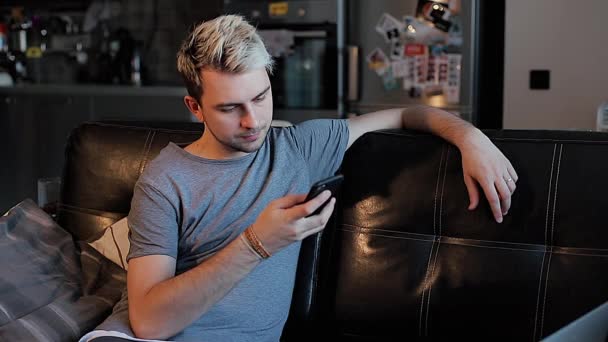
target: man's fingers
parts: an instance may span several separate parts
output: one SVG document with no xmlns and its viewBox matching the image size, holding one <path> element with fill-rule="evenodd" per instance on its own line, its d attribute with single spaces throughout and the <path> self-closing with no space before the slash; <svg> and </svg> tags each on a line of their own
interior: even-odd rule
<svg viewBox="0 0 608 342">
<path fill-rule="evenodd" d="M 303 202 L 306 198 L 306 194 L 289 194 L 285 196 L 277 199 L 273 201 L 273 204 L 278 208 L 283 209 L 287 209 L 293 207 L 298 204 Z"/>
<path fill-rule="evenodd" d="M 301 204 L 294 207 L 292 213 L 293 214 L 292 219 L 296 219 L 303 218 L 312 214 L 318 208 L 324 203 L 328 200 L 332 193 L 328 190 L 326 190 L 314 198 L 306 202 Z M 304 197 L 302 201 L 306 198 Z"/>
<path fill-rule="evenodd" d="M 470 205 L 469 205 L 468 209 L 471 210 L 475 209 L 477 207 L 479 198 L 479 194 L 475 180 L 471 177 L 465 174 L 464 179 L 465 185 L 467 189 L 470 201 Z"/>
<path fill-rule="evenodd" d="M 518 180 L 518 175 L 514 168 L 513 167 L 509 161 L 507 168 L 508 173 L 512 179 L 515 184 Z"/>
<path fill-rule="evenodd" d="M 516 182 L 514 178 L 507 176 L 505 177 L 506 183 L 506 184 L 511 194 L 513 194 L 516 189 Z M 508 179 L 511 178 L 511 180 Z"/>
<path fill-rule="evenodd" d="M 480 184 L 485 194 L 489 204 L 492 212 L 495 219 L 498 223 L 502 223 L 503 217 L 501 207 L 500 199 L 493 182 L 484 182 Z"/>
<path fill-rule="evenodd" d="M 302 220 L 302 228 L 307 235 L 314 234 L 312 233 L 308 234 L 308 232 L 312 230 L 317 231 L 321 230 L 326 225 L 330 218 L 335 206 L 336 200 L 335 198 L 331 198 L 318 215 L 311 216 L 307 217 Z"/>
<path fill-rule="evenodd" d="M 497 179 L 495 183 L 496 188 L 498 192 L 499 196 L 501 200 L 501 204 L 502 214 L 506 215 L 510 207 L 511 203 L 511 191 L 507 184 L 507 182 L 501 179 Z"/>
</svg>

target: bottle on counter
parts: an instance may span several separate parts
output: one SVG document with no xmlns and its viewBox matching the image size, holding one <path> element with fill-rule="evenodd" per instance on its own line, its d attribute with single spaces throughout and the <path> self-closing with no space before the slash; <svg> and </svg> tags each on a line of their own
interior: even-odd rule
<svg viewBox="0 0 608 342">
<path fill-rule="evenodd" d="M 131 62 L 131 84 L 135 86 L 141 86 L 142 84 L 142 64 L 140 47 L 136 46 L 134 50 L 133 55 Z"/>
<path fill-rule="evenodd" d="M 28 31 L 31 25 L 31 22 L 27 21 L 23 13 L 23 7 L 13 7 L 11 10 L 11 15 L 8 26 L 8 47 L 11 61 L 13 62 L 15 73 L 15 82 L 17 83 L 28 80 L 27 59 L 25 54 L 28 46 Z"/>
<path fill-rule="evenodd" d="M 11 10 L 11 16 L 9 20 L 8 30 L 9 32 L 8 44 L 10 50 L 25 53 L 27 49 L 27 38 L 28 30 L 31 25 L 31 23 L 25 19 L 23 11 L 23 7 L 13 7 Z"/>
<path fill-rule="evenodd" d="M 4 23 L 0 23 L 0 53 L 6 53 L 8 50 L 8 28 L 6 24 Z"/>
</svg>

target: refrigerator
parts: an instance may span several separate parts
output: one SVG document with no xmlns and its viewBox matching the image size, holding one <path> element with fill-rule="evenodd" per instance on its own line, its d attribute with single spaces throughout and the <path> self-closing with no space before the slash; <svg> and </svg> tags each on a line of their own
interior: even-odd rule
<svg viewBox="0 0 608 342">
<path fill-rule="evenodd" d="M 342 118 L 388 108 L 425 104 L 452 111 L 481 128 L 502 128 L 502 109 L 504 41 L 504 0 L 291 0 L 287 1 L 265 0 L 224 0 L 223 13 L 237 13 L 243 15 L 254 24 L 275 61 L 275 69 L 270 78 L 273 90 L 275 118 L 296 123 L 315 118 Z M 404 74 L 410 61 L 427 70 L 418 80 L 406 79 Z M 375 62 L 370 63 L 375 51 L 378 56 L 385 55 L 389 63 L 384 67 Z M 429 76 L 431 66 L 434 73 Z"/>
<path fill-rule="evenodd" d="M 358 115 L 383 109 L 424 104 L 444 109 L 457 114 L 481 128 L 502 128 L 502 103 L 504 40 L 504 1 L 458 0 L 345 0 L 344 5 L 343 25 L 344 33 L 343 55 L 345 63 L 343 105 L 345 116 Z"/>
</svg>

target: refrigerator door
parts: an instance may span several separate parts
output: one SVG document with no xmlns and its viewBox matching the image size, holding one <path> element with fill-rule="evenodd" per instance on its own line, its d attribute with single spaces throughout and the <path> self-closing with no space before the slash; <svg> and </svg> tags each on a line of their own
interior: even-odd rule
<svg viewBox="0 0 608 342">
<path fill-rule="evenodd" d="M 345 90 L 347 114 L 360 114 L 383 109 L 423 104 L 434 106 L 458 113 L 466 120 L 473 121 L 476 69 L 475 71 L 476 47 L 477 0 L 461 0 L 460 20 L 462 33 L 461 58 L 459 95 L 456 101 L 448 101 L 446 94 L 429 96 L 423 94 L 419 97 L 411 96 L 409 91 L 403 88 L 402 79 L 396 78 L 398 87 L 389 90 L 385 88 L 382 77 L 369 67 L 367 58 L 374 49 L 381 48 L 390 60 L 391 46 L 375 28 L 385 13 L 389 14 L 403 23 L 406 15 L 415 17 L 418 0 L 351 0 L 346 2 L 346 85 Z M 355 60 L 357 65 L 353 66 Z"/>
</svg>

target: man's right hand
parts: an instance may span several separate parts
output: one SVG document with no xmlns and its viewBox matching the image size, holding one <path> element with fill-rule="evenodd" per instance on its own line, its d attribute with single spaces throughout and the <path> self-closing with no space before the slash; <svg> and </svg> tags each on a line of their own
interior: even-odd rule
<svg viewBox="0 0 608 342">
<path fill-rule="evenodd" d="M 306 198 L 306 194 L 288 195 L 273 201 L 264 209 L 255 222 L 252 227 L 255 233 L 261 241 L 265 248 L 271 255 L 293 243 L 320 231 L 324 228 L 332 214 L 335 204 L 335 197 L 331 199 L 318 215 L 308 216 L 312 213 L 330 198 L 332 192 L 325 190 L 316 197 L 306 202 L 302 203 Z"/>
</svg>

